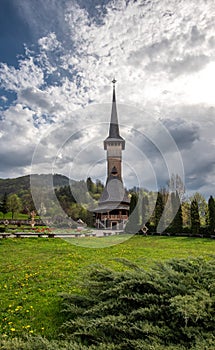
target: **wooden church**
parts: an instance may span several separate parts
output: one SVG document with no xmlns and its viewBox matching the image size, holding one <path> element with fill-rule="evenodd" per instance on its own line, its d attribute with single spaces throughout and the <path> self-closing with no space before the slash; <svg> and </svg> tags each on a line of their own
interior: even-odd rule
<svg viewBox="0 0 215 350">
<path fill-rule="evenodd" d="M 116 80 L 112 80 L 113 86 L 113 93 L 111 117 L 108 137 L 104 141 L 104 148 L 107 152 L 107 178 L 105 187 L 101 195 L 97 208 L 94 210 L 96 219 L 96 227 L 104 229 L 124 229 L 125 226 L 128 219 L 130 201 L 124 188 L 122 176 L 122 152 L 125 148 L 125 140 L 120 136 L 117 112 L 115 86 Z"/>
</svg>

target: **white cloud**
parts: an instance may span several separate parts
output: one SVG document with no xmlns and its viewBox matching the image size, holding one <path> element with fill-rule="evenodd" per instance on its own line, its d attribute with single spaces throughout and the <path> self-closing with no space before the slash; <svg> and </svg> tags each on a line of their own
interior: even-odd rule
<svg viewBox="0 0 215 350">
<path fill-rule="evenodd" d="M 5 64 L 1 63 L 0 68 L 1 84 L 5 89 L 10 90 L 17 92 L 23 89 L 34 86 L 35 87 L 39 87 L 43 84 L 44 80 L 44 74 L 42 68 L 38 67 L 35 63 L 33 57 L 28 57 L 30 58 L 20 60 L 19 64 L 19 68 L 17 69 L 13 67 L 9 67 Z"/>
<path fill-rule="evenodd" d="M 61 43 L 57 40 L 56 35 L 55 33 L 51 33 L 46 36 L 39 39 L 38 42 L 38 43 L 42 50 L 47 51 L 53 51 L 61 48 Z"/>
</svg>

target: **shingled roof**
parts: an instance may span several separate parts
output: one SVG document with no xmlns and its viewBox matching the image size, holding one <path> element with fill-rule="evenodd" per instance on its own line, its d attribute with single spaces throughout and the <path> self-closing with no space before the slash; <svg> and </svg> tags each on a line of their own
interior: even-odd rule
<svg viewBox="0 0 215 350">
<path fill-rule="evenodd" d="M 123 185 L 123 182 L 119 179 L 115 177 L 110 177 L 108 180 L 99 200 L 98 207 L 95 211 L 99 212 L 103 212 L 108 210 L 121 209 L 127 209 L 130 202 L 130 200 Z"/>
</svg>

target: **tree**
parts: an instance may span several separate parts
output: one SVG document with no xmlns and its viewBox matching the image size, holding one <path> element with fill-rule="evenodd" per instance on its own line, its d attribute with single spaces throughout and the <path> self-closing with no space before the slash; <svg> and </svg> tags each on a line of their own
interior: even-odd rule
<svg viewBox="0 0 215 350">
<path fill-rule="evenodd" d="M 20 190 L 18 194 L 22 204 L 22 212 L 26 214 L 30 214 L 32 211 L 36 211 L 36 210 L 32 197 L 31 192 L 28 190 Z"/>
<path fill-rule="evenodd" d="M 164 224 L 162 216 L 164 209 L 164 202 L 163 197 L 161 193 L 162 192 L 158 192 L 157 198 L 155 206 L 155 223 L 156 229 L 160 232 L 162 232 L 164 227 Z"/>
<path fill-rule="evenodd" d="M 96 186 L 90 177 L 88 177 L 87 180 L 87 185 L 88 191 L 92 193 L 93 194 L 96 192 L 97 188 Z"/>
<path fill-rule="evenodd" d="M 191 228 L 192 234 L 197 234 L 199 233 L 200 225 L 200 219 L 199 212 L 198 203 L 196 199 L 193 199 L 191 203 Z"/>
<path fill-rule="evenodd" d="M 191 226 L 190 213 L 190 203 L 187 201 L 183 201 L 181 205 L 182 209 L 183 226 L 185 227 L 189 227 Z"/>
<path fill-rule="evenodd" d="M 8 211 L 7 200 L 8 198 L 7 193 L 4 193 L 3 199 L 1 204 L 1 208 L 0 210 L 3 214 L 4 217 L 5 215 Z"/>
<path fill-rule="evenodd" d="M 149 218 L 149 200 L 147 195 L 145 193 L 142 198 L 142 225 L 144 225 L 148 222 Z"/>
<path fill-rule="evenodd" d="M 80 213 L 82 209 L 82 206 L 81 205 L 76 203 L 72 203 L 70 206 L 70 207 L 68 211 L 68 215 L 75 221 L 77 221 L 80 217 Z"/>
<path fill-rule="evenodd" d="M 173 222 L 172 220 L 171 227 L 174 233 L 181 232 L 182 232 L 183 226 L 182 209 L 179 196 L 177 190 L 174 194 L 174 192 L 171 193 L 171 202 L 174 215 Z"/>
<path fill-rule="evenodd" d="M 94 216 L 92 211 L 86 210 L 85 221 L 85 223 L 88 225 L 86 226 L 93 227 L 94 225 Z"/>
<path fill-rule="evenodd" d="M 203 195 L 198 192 L 197 192 L 192 196 L 190 197 L 190 201 L 191 203 L 194 198 L 197 201 L 199 210 L 200 222 L 202 226 L 206 225 L 206 219 L 208 215 L 208 208 L 207 203 Z"/>
<path fill-rule="evenodd" d="M 129 213 L 129 217 L 128 222 L 125 229 L 127 233 L 136 233 L 138 232 L 140 228 L 139 219 L 139 207 L 138 194 L 136 193 L 132 193 L 130 203 Z"/>
<path fill-rule="evenodd" d="M 177 190 L 180 200 L 183 198 L 185 191 L 185 187 L 183 182 L 181 178 L 178 174 L 172 174 L 170 180 L 168 182 L 168 187 L 169 191 L 167 192 L 176 192 Z"/>
<path fill-rule="evenodd" d="M 8 210 L 11 211 L 12 215 L 12 219 L 14 218 L 14 214 L 20 212 L 22 208 L 21 201 L 19 197 L 15 194 L 12 194 L 8 196 L 7 202 Z"/>
<path fill-rule="evenodd" d="M 97 179 L 96 182 L 96 191 L 99 195 L 100 194 L 103 192 L 104 188 L 104 186 L 101 181 Z"/>
<path fill-rule="evenodd" d="M 208 201 L 208 207 L 209 225 L 210 233 L 214 233 L 215 231 L 215 202 L 213 197 L 211 195 Z"/>
</svg>

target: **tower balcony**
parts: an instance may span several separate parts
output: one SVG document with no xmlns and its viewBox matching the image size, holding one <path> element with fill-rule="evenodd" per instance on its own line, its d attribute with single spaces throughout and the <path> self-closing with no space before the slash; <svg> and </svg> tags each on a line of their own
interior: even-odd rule
<svg viewBox="0 0 215 350">
<path fill-rule="evenodd" d="M 128 219 L 128 215 L 112 214 L 102 214 L 101 217 L 102 222 L 104 220 L 124 220 Z"/>
</svg>

